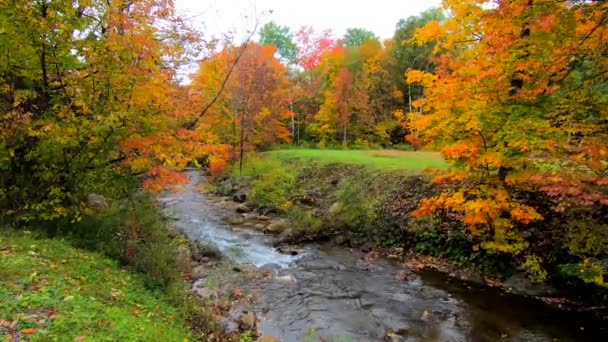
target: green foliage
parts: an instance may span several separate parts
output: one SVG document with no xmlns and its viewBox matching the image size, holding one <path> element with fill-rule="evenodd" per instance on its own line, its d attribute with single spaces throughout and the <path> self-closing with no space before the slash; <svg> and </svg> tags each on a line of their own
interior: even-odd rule
<svg viewBox="0 0 608 342">
<path fill-rule="evenodd" d="M 70 236 L 76 245 L 92 250 L 97 250 L 141 272 L 148 286 L 165 288 L 178 281 L 181 276 L 183 261 L 178 258 L 175 251 L 178 246 L 168 236 L 166 222 L 157 209 L 154 202 L 148 195 L 142 194 L 136 195 L 132 194 L 129 199 L 111 202 L 107 208 L 83 217 L 82 221 L 76 224 L 67 223 L 49 229 L 52 234 L 57 235 Z"/>
<path fill-rule="evenodd" d="M 343 178 L 338 184 L 335 193 L 336 202 L 328 209 L 329 221 L 333 225 L 339 227 L 344 227 L 352 231 L 365 235 L 367 230 L 371 227 L 376 218 L 376 211 L 377 199 L 367 190 L 368 186 L 367 182 L 369 177 L 364 174 L 354 178 Z"/>
<path fill-rule="evenodd" d="M 293 206 L 288 210 L 287 216 L 291 222 L 293 222 L 295 228 L 297 233 L 309 232 L 316 233 L 322 233 L 324 227 L 326 222 L 323 220 L 322 213 L 318 213 L 308 208 L 304 208 L 297 206 Z"/>
<path fill-rule="evenodd" d="M 275 45 L 283 63 L 288 64 L 295 63 L 297 60 L 297 47 L 294 41 L 293 36 L 288 27 L 279 25 L 271 21 L 263 26 L 259 31 L 260 38 L 259 43 L 262 45 Z"/>
<path fill-rule="evenodd" d="M 172 300 L 167 294 L 146 290 L 142 276 L 120 270 L 116 262 L 96 254 L 73 248 L 65 241 L 54 239 L 35 239 L 29 233 L 21 234 L 2 232 L 0 238 L 0 277 L 3 284 L 0 288 L 0 310 L 3 320 L 19 320 L 17 330 L 33 328 L 32 340 L 60 340 L 71 341 L 81 336 L 88 341 L 110 340 L 117 341 L 156 341 L 161 334 L 166 341 L 181 341 L 191 338 L 191 333 L 184 323 L 183 311 L 172 305 Z"/>
<path fill-rule="evenodd" d="M 250 156 L 247 160 L 243 169 L 243 175 L 250 176 L 254 176 L 255 178 L 250 195 L 251 200 L 262 207 L 280 212 L 285 212 L 291 205 L 290 200 L 294 194 L 294 186 L 297 174 L 295 169 L 277 158 L 261 158 L 254 156 Z"/>
<path fill-rule="evenodd" d="M 408 69 L 426 70 L 429 71 L 433 70 L 433 66 L 432 62 L 434 43 L 429 43 L 422 45 L 416 44 L 413 40 L 416 30 L 422 28 L 429 22 L 434 20 L 439 21 L 443 21 L 444 15 L 439 9 L 429 9 L 419 15 L 400 20 L 397 26 L 389 52 L 394 59 L 391 64 L 392 71 L 391 73 L 398 88 L 404 96 L 404 104 L 409 106 L 409 98 L 416 100 L 422 96 L 423 92 L 423 87 L 416 85 L 407 85 L 403 76 Z"/>
<path fill-rule="evenodd" d="M 344 46 L 351 47 L 356 47 L 360 46 L 367 41 L 372 40 L 378 40 L 378 37 L 372 32 L 366 29 L 362 28 L 348 28 L 344 36 Z"/>
</svg>

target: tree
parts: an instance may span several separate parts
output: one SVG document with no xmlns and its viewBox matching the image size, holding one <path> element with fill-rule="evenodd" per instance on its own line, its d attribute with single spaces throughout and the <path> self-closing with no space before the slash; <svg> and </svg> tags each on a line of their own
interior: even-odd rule
<svg viewBox="0 0 608 342">
<path fill-rule="evenodd" d="M 321 56 L 326 52 L 332 49 L 335 45 L 335 41 L 332 37 L 331 31 L 327 30 L 320 33 L 315 32 L 311 26 L 302 26 L 296 34 L 298 50 L 298 57 L 299 65 L 306 70 L 314 69 L 321 61 Z"/>
<path fill-rule="evenodd" d="M 360 28 L 348 28 L 344 36 L 344 46 L 349 47 L 356 47 L 360 46 L 364 43 L 369 40 L 378 40 L 378 37 L 372 32 L 366 29 Z"/>
<path fill-rule="evenodd" d="M 442 149 L 442 154 L 456 168 L 451 173 L 437 177 L 437 181 L 469 179 L 468 186 L 446 192 L 439 196 L 422 201 L 418 214 L 429 214 L 441 208 L 461 213 L 471 235 L 482 239 L 481 247 L 491 251 L 518 256 L 526 268 L 542 278 L 541 260 L 530 249 L 534 233 L 526 228 L 530 223 L 544 219 L 534 206 L 525 203 L 517 194 L 534 189 L 545 191 L 555 202 L 554 210 L 563 211 L 570 206 L 607 205 L 608 165 L 608 106 L 608 80 L 605 76 L 608 72 L 608 4 L 604 2 L 572 1 L 566 2 L 534 0 L 500 1 L 489 7 L 472 0 L 444 1 L 445 9 L 454 15 L 443 22 L 431 21 L 423 28 L 416 31 L 415 38 L 421 45 L 436 40 L 436 71 L 432 73 L 413 70 L 407 73 L 407 82 L 421 84 L 425 89 L 425 97 L 413 104 L 416 108 L 424 105 L 425 112 L 409 114 L 410 127 L 419 131 L 422 140 Z M 580 264 L 598 266 L 593 260 L 586 259 Z"/>
<path fill-rule="evenodd" d="M 412 110 L 412 102 L 423 96 L 423 88 L 417 84 L 406 83 L 403 76 L 407 70 L 412 69 L 430 72 L 434 71 L 433 56 L 433 50 L 436 43 L 432 41 L 421 44 L 416 43 L 413 39 L 416 30 L 423 27 L 428 23 L 432 21 L 437 22 L 441 22 L 446 18 L 440 9 L 430 9 L 417 16 L 413 16 L 399 21 L 394 35 L 389 45 L 388 50 L 393 59 L 391 68 L 398 88 L 403 95 L 404 103 L 411 112 Z"/>
<path fill-rule="evenodd" d="M 201 120 L 201 124 L 217 136 L 218 143 L 232 146 L 232 162 L 242 167 L 243 157 L 246 150 L 279 142 L 290 142 L 290 133 L 285 126 L 285 122 L 293 116 L 288 107 L 290 84 L 287 78 L 287 69 L 274 56 L 276 49 L 272 46 L 262 46 L 250 42 L 247 48 L 214 108 Z M 200 71 L 193 76 L 193 83 L 190 90 L 193 95 L 192 103 L 195 108 L 198 104 L 208 102 L 208 98 L 217 94 L 226 71 L 232 64 L 241 47 L 227 47 L 209 59 L 201 63 Z"/>
<path fill-rule="evenodd" d="M 294 42 L 293 36 L 288 27 L 279 25 L 271 21 L 263 26 L 260 30 L 260 36 L 259 43 L 262 45 L 273 45 L 276 47 L 282 63 L 288 65 L 297 62 L 297 54 L 298 52 L 296 44 Z"/>
</svg>

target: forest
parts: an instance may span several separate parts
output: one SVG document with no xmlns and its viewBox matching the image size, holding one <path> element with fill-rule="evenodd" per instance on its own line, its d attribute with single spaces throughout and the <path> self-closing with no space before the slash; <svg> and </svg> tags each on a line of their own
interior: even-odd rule
<svg viewBox="0 0 608 342">
<path fill-rule="evenodd" d="M 36 269 L 21 270 L 29 245 L 47 245 L 68 255 L 67 245 L 112 260 L 109 271 L 126 266 L 143 285 L 135 291 L 162 291 L 160 314 L 184 317 L 176 323 L 162 316 L 171 340 L 207 340 L 218 328 L 210 323 L 213 309 L 196 306 L 182 288 L 189 272 L 174 250 L 190 244 L 187 237 L 169 237 L 167 221 L 154 198 L 192 181 L 185 170 L 199 169 L 219 187 L 229 178 L 234 184 L 252 176 L 249 209 L 283 217 L 300 230 L 300 242 L 353 235 L 353 245 L 373 243 L 373 250 L 389 255 L 413 251 L 501 278 L 520 272 L 534 284 L 551 284 L 564 292 L 563 297 L 588 307 L 605 308 L 608 303 L 608 2 L 588 0 L 444 0 L 441 6 L 398 21 L 392 38 L 382 39 L 366 28 L 352 27 L 342 36 L 313 26 L 291 27 L 259 18 L 245 37 L 212 38 L 178 13 L 172 0 L 0 0 L 0 283 L 9 284 L 0 291 L 0 336 L 34 337 L 54 329 L 23 318 L 36 300 L 52 305 L 36 296 L 28 303 L 12 304 L 15 292 L 38 291 L 52 276 L 36 276 Z M 71 332 L 57 331 L 75 341 L 99 338 L 145 340 L 156 333 L 148 326 L 126 335 L 104 335 L 103 325 L 78 325 Z M 246 341 L 252 335 L 222 338 Z M 30 276 L 26 285 L 18 279 Z M 334 182 L 326 177 L 340 175 Z"/>
</svg>

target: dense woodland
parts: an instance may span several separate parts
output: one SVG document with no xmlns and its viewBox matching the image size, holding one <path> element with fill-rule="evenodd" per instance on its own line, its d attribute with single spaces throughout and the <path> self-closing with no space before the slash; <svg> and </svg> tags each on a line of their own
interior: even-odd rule
<svg viewBox="0 0 608 342">
<path fill-rule="evenodd" d="M 92 193 L 117 201 L 135 197 L 142 188 L 152 192 L 187 181 L 180 171 L 187 166 L 199 166 L 216 175 L 243 164 L 244 155 L 252 151 L 292 145 L 320 148 L 393 148 L 438 151 L 452 167 L 434 173 L 435 184 L 456 184 L 437 196 L 421 200 L 415 216 L 446 215 L 462 220 L 467 233 L 480 242 L 473 247 L 516 260 L 536 281 L 548 278 L 545 256 L 535 247 L 566 250 L 564 268 L 586 281 L 603 286 L 608 267 L 608 3 L 602 1 L 515 0 L 511 1 L 445 0 L 442 7 L 398 22 L 393 38 L 383 40 L 364 28 L 352 28 L 342 37 L 307 26 L 294 31 L 272 22 L 263 23 L 244 40 L 212 40 L 176 14 L 171 0 L 38 0 L 24 1 L 0 0 L 0 220 L 15 227 L 57 226 L 66 232 L 95 213 L 89 202 Z M 538 235 L 535 227 L 553 215 L 575 219 L 553 228 L 559 233 Z M 192 62 L 200 66 L 185 83 L 178 75 Z M 140 241 L 145 233 L 128 225 L 128 241 Z M 124 252 L 133 254 L 133 244 Z"/>
</svg>

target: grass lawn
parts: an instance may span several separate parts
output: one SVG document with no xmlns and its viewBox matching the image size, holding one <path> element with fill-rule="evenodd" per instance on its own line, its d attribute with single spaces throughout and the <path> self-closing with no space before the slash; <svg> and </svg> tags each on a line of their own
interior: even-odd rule
<svg viewBox="0 0 608 342">
<path fill-rule="evenodd" d="M 181 341 L 191 338 L 190 333 L 177 309 L 168 302 L 168 298 L 145 288 L 142 280 L 136 275 L 120 268 L 115 262 L 97 254 L 73 248 L 68 243 L 59 240 L 35 239 L 27 234 L 5 233 L 0 231 L 0 340 L 65 341 Z"/>
<path fill-rule="evenodd" d="M 438 168 L 445 168 L 448 166 L 437 152 L 386 150 L 330 150 L 308 149 L 289 149 L 265 152 L 267 154 L 282 159 L 313 159 L 321 162 L 355 164 L 363 165 L 379 169 L 411 169 Z"/>
</svg>

